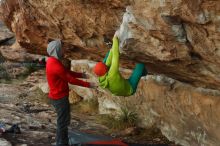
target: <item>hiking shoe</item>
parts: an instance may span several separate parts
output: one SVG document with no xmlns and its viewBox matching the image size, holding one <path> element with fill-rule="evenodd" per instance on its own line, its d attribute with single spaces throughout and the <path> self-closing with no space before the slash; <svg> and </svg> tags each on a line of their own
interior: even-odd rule
<svg viewBox="0 0 220 146">
<path fill-rule="evenodd" d="M 11 126 L 12 127 L 8 129 L 4 132 L 9 133 L 20 134 L 21 132 L 19 126 L 18 128 L 18 124 L 15 124 Z"/>
</svg>

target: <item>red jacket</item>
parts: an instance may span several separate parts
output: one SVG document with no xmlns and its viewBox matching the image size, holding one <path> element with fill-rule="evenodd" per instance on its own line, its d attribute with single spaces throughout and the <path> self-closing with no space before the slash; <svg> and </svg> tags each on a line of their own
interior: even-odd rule
<svg viewBox="0 0 220 146">
<path fill-rule="evenodd" d="M 77 79 L 75 78 L 82 78 L 82 73 L 78 73 L 70 71 L 64 68 L 64 67 L 61 62 L 57 59 L 53 57 L 49 57 L 46 64 L 46 74 L 49 87 L 50 91 L 49 92 L 49 98 L 57 100 L 58 99 L 60 99 L 69 95 L 69 88 L 68 83 L 85 87 L 90 87 L 90 83 Z"/>
</svg>

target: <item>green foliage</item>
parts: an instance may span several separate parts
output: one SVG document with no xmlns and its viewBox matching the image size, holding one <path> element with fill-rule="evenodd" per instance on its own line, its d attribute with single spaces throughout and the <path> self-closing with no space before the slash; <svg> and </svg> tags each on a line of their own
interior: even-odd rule
<svg viewBox="0 0 220 146">
<path fill-rule="evenodd" d="M 6 70 L 2 65 L 1 63 L 0 65 L 0 83 L 11 83 L 11 77 L 10 76 Z"/>
<path fill-rule="evenodd" d="M 135 126 L 137 121 L 138 117 L 137 113 L 133 111 L 128 109 L 129 108 L 121 108 L 121 114 L 119 116 L 119 121 L 121 121 L 121 123 L 127 123 L 125 124 L 129 127 L 130 126 Z"/>
<path fill-rule="evenodd" d="M 26 67 L 25 65 L 26 69 L 22 74 L 23 75 L 20 75 L 25 77 L 36 71 L 37 71 L 38 68 L 33 64 L 28 64 Z"/>
<path fill-rule="evenodd" d="M 36 64 L 32 63 L 25 65 L 25 71 L 16 77 L 17 79 L 21 79 L 21 80 L 26 78 L 27 76 L 36 71 L 40 69 L 37 65 L 36 67 Z"/>
<path fill-rule="evenodd" d="M 98 120 L 99 121 L 103 124 L 107 126 L 112 129 L 124 129 L 130 127 L 136 126 L 138 120 L 138 116 L 136 112 L 127 108 L 121 108 L 121 112 L 120 113 L 117 117 L 114 115 L 101 115 Z"/>
</svg>

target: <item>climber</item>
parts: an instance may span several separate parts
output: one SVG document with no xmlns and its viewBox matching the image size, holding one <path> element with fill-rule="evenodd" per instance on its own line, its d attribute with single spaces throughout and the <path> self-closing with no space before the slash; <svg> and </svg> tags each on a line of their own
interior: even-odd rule
<svg viewBox="0 0 220 146">
<path fill-rule="evenodd" d="M 99 77 L 99 82 L 101 87 L 110 90 L 112 94 L 119 96 L 128 96 L 133 95 L 136 91 L 137 86 L 141 77 L 147 75 L 147 71 L 144 64 L 142 63 L 138 63 L 133 71 L 133 72 L 129 79 L 124 79 L 121 75 L 119 71 L 119 41 L 116 33 L 114 37 L 113 38 L 113 43 L 112 47 L 108 53 L 106 55 L 103 61 L 104 62 L 98 62 L 93 69 L 94 73 Z"/>
<path fill-rule="evenodd" d="M 68 96 L 69 96 L 69 90 L 68 83 L 72 84 L 89 88 L 95 88 L 95 84 L 93 83 L 86 82 L 78 79 L 76 78 L 87 78 L 87 75 L 84 73 L 79 73 L 71 71 L 67 69 L 62 65 L 61 60 L 62 59 L 65 52 L 64 48 L 61 49 L 61 42 L 60 40 L 56 40 L 49 43 L 47 48 L 47 52 L 49 56 L 47 59 L 46 64 L 46 75 L 50 91 L 48 96 L 57 113 L 57 119 L 56 140 L 56 146 L 67 146 L 68 144 L 68 126 L 70 123 L 70 108 Z"/>
</svg>

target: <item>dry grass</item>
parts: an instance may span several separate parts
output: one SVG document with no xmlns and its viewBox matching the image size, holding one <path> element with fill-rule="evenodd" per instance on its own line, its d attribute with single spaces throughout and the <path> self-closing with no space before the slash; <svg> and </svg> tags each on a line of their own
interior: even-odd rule
<svg viewBox="0 0 220 146">
<path fill-rule="evenodd" d="M 117 129 L 121 130 L 126 128 L 136 126 L 138 119 L 137 113 L 133 111 L 128 109 L 129 108 L 121 108 L 121 113 L 118 115 L 117 116 L 113 115 L 100 115 L 97 120 L 102 124 L 103 124 L 107 126 L 111 129 L 113 129 L 111 130 Z"/>
<path fill-rule="evenodd" d="M 97 114 L 98 112 L 98 103 L 97 99 L 91 99 L 89 100 L 85 100 L 81 102 L 77 103 L 79 104 L 73 105 L 72 106 L 73 110 L 76 111 L 77 111 L 84 114 Z"/>
<path fill-rule="evenodd" d="M 50 104 L 50 99 L 48 98 L 48 94 L 43 92 L 40 88 L 37 88 L 37 89 L 30 93 L 30 95 L 28 95 L 28 100 L 34 102 L 39 101 L 37 102 L 43 103 Z"/>
</svg>

